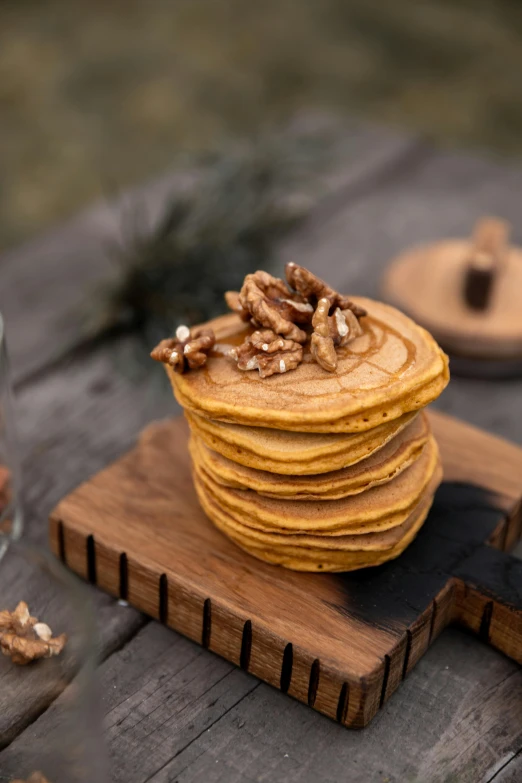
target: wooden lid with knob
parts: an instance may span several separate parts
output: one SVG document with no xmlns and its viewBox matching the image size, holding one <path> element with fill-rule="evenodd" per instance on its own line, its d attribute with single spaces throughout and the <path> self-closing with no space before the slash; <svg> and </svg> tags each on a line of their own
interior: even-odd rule
<svg viewBox="0 0 522 783">
<path fill-rule="evenodd" d="M 504 374 L 508 367 L 522 371 L 522 248 L 508 246 L 509 226 L 504 220 L 488 217 L 478 221 L 470 239 L 450 239 L 411 249 L 393 260 L 384 276 L 383 285 L 383 297 L 404 311 L 431 332 L 436 340 L 453 356 L 475 360 L 474 368 L 479 369 L 475 359 L 488 365 L 485 371 L 498 369 L 500 374 Z"/>
</svg>

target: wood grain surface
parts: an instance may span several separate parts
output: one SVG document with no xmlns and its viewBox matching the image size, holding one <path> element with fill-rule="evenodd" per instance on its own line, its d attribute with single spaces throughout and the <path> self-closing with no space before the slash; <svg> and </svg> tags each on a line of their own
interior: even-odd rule
<svg viewBox="0 0 522 783">
<path fill-rule="evenodd" d="M 83 578 L 151 615 L 272 685 L 347 726 L 365 727 L 446 625 L 455 620 L 522 664 L 522 562 L 485 545 L 489 542 L 502 549 L 519 539 L 522 524 L 521 491 L 516 489 L 522 470 L 522 449 L 435 412 L 432 417 L 440 440 L 445 482 L 439 490 L 429 518 L 414 544 L 397 560 L 378 568 L 337 575 L 300 574 L 254 560 L 219 533 L 204 516 L 192 486 L 186 422 L 181 418 L 153 424 L 143 432 L 135 449 L 63 499 L 51 515 L 50 536 L 52 549 L 59 558 Z"/>
<path fill-rule="evenodd" d="M 522 744 L 522 676 L 519 666 L 474 637 L 452 628 L 438 638 L 364 732 L 350 732 L 167 629 L 152 622 L 136 634 L 135 613 L 104 597 L 104 611 L 99 610 L 101 631 L 109 633 L 114 619 L 120 624 L 115 649 L 100 667 L 101 689 L 110 724 L 109 739 L 113 780 L 131 783 L 153 781 L 259 781 L 311 783 L 315 780 L 392 783 L 519 782 Z M 81 338 L 78 304 L 114 271 L 102 250 L 106 242 L 121 238 L 121 226 L 108 205 L 101 208 L 100 220 L 86 225 L 83 218 L 0 259 L 0 301 L 12 343 L 13 371 L 23 390 L 19 396 L 19 423 L 23 431 L 25 490 L 30 499 L 26 526 L 34 541 L 46 538 L 45 515 L 59 497 L 128 448 L 145 422 L 173 410 L 172 397 L 120 375 L 125 341 L 86 354 L 74 352 Z M 514 224 L 513 242 L 520 243 L 522 166 L 482 157 L 432 149 L 407 140 L 383 159 L 378 148 L 390 151 L 384 131 L 378 140 L 368 133 L 368 146 L 355 158 L 339 157 L 339 178 L 326 202 L 281 250 L 282 260 L 299 260 L 345 290 L 378 296 L 380 276 L 389 258 L 412 244 L 468 234 L 476 218 L 485 213 L 503 215 Z M 522 444 L 521 382 L 475 381 L 455 377 L 436 407 Z M 45 743 L 49 725 L 64 719 L 54 693 L 34 707 L 38 676 L 28 684 L 21 680 L 16 704 L 6 703 L 0 689 L 0 712 L 15 730 L 1 736 L 0 770 L 12 769 L 15 776 L 21 759 L 33 752 L 38 759 L 38 741 Z M 0 567 L 0 592 L 7 590 L 13 575 Z M 194 649 L 194 656 L 173 669 L 180 650 Z M 81 249 L 92 242 L 93 251 L 86 256 Z"/>
</svg>

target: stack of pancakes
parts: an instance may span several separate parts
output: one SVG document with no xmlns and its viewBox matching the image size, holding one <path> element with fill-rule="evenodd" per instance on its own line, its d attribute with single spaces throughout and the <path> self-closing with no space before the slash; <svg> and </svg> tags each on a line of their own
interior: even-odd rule
<svg viewBox="0 0 522 783">
<path fill-rule="evenodd" d="M 190 447 L 197 493 L 207 515 L 222 532 L 257 558 L 297 570 L 312 571 L 346 571 L 380 564 L 399 555 L 417 534 L 426 517 L 442 474 L 437 446 L 422 408 L 436 398 L 448 382 L 447 358 L 429 334 L 393 307 L 357 296 L 353 301 L 369 313 L 360 321 L 363 334 L 338 351 L 338 367 L 335 373 L 326 372 L 307 352 L 297 369 L 262 379 L 257 371 L 242 372 L 230 357 L 230 349 L 240 344 L 253 329 L 233 313 L 209 322 L 217 338 L 205 366 L 195 372 L 177 373 L 166 364 L 176 397 L 185 410 L 191 431 Z"/>
</svg>

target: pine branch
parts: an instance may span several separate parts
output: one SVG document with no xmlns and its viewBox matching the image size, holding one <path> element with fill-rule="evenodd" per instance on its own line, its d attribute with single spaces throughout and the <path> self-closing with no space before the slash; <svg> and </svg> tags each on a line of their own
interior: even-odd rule
<svg viewBox="0 0 522 783">
<path fill-rule="evenodd" d="M 194 324 L 216 316 L 225 310 L 223 295 L 226 290 L 239 289 L 246 274 L 260 268 L 269 269 L 273 262 L 278 241 L 306 217 L 312 205 L 317 187 L 317 175 L 324 166 L 330 146 L 329 135 L 320 134 L 268 136 L 255 143 L 220 155 L 190 193 L 172 198 L 154 229 L 147 233 L 135 232 L 132 240 L 117 248 L 116 259 L 121 273 L 116 283 L 96 297 L 96 309 L 91 312 L 89 332 L 97 338 L 119 329 L 137 333 L 150 345 L 171 334 L 179 323 Z"/>
</svg>

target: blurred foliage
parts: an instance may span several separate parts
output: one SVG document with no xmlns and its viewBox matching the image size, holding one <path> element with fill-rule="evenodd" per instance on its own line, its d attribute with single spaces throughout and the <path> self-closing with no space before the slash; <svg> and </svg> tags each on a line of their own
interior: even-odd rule
<svg viewBox="0 0 522 783">
<path fill-rule="evenodd" d="M 174 163 L 178 152 L 214 149 L 226 138 L 254 134 L 266 125 L 279 124 L 304 106 L 334 107 L 429 134 L 439 142 L 491 147 L 507 153 L 522 151 L 522 4 L 516 0 L 400 0 L 264 0 L 263 4 L 241 0 L 90 0 L 2 0 L 0 7 L 0 139 L 0 247 L 14 243 L 104 195 L 157 174 Z"/>
<path fill-rule="evenodd" d="M 331 134 L 325 129 L 312 132 L 291 132 L 263 136 L 255 143 L 232 146 L 199 171 L 195 184 L 172 200 L 153 229 L 145 232 L 139 229 L 139 212 L 136 218 L 136 225 L 121 246 L 114 248 L 119 273 L 112 285 L 90 296 L 87 329 L 88 337 L 98 337 L 116 331 L 133 331 L 142 337 L 149 350 L 161 339 L 172 334 L 180 323 L 195 324 L 223 313 L 226 309 L 223 295 L 226 290 L 239 290 L 246 274 L 260 268 L 267 269 L 271 266 L 277 241 L 307 215 L 321 181 L 321 172 L 329 158 Z"/>
</svg>

